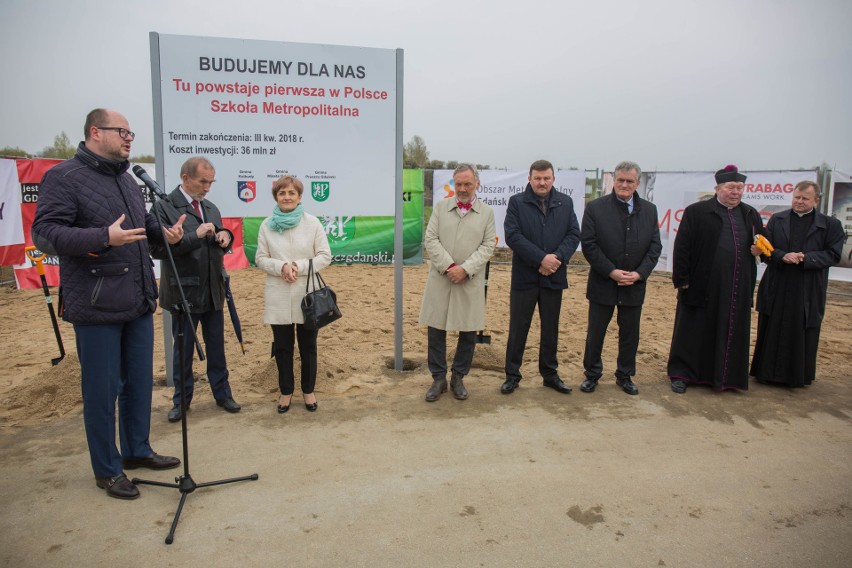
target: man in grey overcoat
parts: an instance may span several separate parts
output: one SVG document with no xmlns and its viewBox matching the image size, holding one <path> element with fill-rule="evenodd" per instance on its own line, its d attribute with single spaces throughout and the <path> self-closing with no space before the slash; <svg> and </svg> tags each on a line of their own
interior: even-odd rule
<svg viewBox="0 0 852 568">
<path fill-rule="evenodd" d="M 485 328 L 485 282 L 484 267 L 494 252 L 496 232 L 493 209 L 475 196 L 479 185 L 478 171 L 470 164 L 461 164 L 453 173 L 455 197 L 438 202 L 434 207 L 425 235 L 425 246 L 431 261 L 418 323 L 428 325 L 428 366 L 434 380 L 425 397 L 428 402 L 434 402 L 447 390 L 446 331 L 458 331 L 458 341 L 452 365 L 450 386 L 456 399 L 464 400 L 469 396 L 462 379 L 469 373 L 475 348 L 477 331 Z"/>
<path fill-rule="evenodd" d="M 656 265 L 662 251 L 657 210 L 654 204 L 636 195 L 642 169 L 634 162 L 620 162 L 613 173 L 613 192 L 590 202 L 585 209 L 580 238 L 583 253 L 590 266 L 586 296 L 589 302 L 588 322 L 584 358 L 585 379 L 580 390 L 589 394 L 595 390 L 603 371 L 601 354 L 608 325 L 617 306 L 617 321 L 619 330 L 617 367 L 615 371 L 616 383 L 626 394 L 638 395 L 638 388 L 632 379 L 636 372 L 636 356 L 638 347 L 641 311 L 644 300 L 647 280 Z"/>
</svg>

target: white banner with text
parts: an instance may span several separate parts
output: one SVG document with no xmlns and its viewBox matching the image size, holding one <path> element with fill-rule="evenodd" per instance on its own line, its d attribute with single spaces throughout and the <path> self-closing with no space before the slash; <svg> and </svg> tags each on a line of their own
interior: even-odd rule
<svg viewBox="0 0 852 568">
<path fill-rule="evenodd" d="M 178 186 L 180 165 L 189 157 L 199 155 L 209 158 L 216 169 L 216 181 L 211 198 L 226 217 L 270 216 L 274 203 L 271 193 L 272 182 L 283 175 L 294 175 L 304 183 L 303 203 L 312 214 L 324 216 L 394 216 L 395 197 L 397 66 L 397 50 L 158 34 L 151 33 L 154 96 L 161 101 L 162 124 L 154 129 L 162 138 L 165 191 Z"/>
<path fill-rule="evenodd" d="M 503 227 L 508 200 L 513 195 L 524 191 L 528 182 L 529 170 L 510 171 L 498 170 L 483 170 L 479 172 L 481 186 L 477 192 L 477 199 L 481 199 L 493 208 L 495 215 L 495 220 L 498 242 L 497 247 L 506 247 Z M 570 196 L 574 206 L 574 210 L 580 224 L 584 209 L 585 187 L 585 170 L 579 170 L 560 170 L 556 172 L 554 185 L 555 189 Z M 451 198 L 455 195 L 452 170 L 434 170 L 433 179 L 433 205 L 440 200 Z"/>
</svg>

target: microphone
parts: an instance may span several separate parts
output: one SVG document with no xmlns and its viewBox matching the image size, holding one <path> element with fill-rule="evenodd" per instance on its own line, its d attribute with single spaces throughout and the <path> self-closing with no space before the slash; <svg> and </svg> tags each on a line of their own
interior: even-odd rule
<svg viewBox="0 0 852 568">
<path fill-rule="evenodd" d="M 161 200 L 167 200 L 167 197 L 155 180 L 150 177 L 145 170 L 139 165 L 135 165 L 132 169 L 133 173 Z"/>
</svg>

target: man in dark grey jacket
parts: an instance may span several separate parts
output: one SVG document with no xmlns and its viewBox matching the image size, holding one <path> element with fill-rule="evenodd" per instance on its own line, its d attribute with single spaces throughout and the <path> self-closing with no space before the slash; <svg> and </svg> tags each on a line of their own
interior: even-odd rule
<svg viewBox="0 0 852 568">
<path fill-rule="evenodd" d="M 662 250 L 656 205 L 636 195 L 642 169 L 634 162 L 621 162 L 615 167 L 613 192 L 589 203 L 585 209 L 580 238 L 583 254 L 590 265 L 586 297 L 590 301 L 584 359 L 585 379 L 580 388 L 587 393 L 594 392 L 603 371 L 601 355 L 607 328 L 616 306 L 618 310 L 619 344 L 616 372 L 616 382 L 627 394 L 638 395 L 638 389 L 632 380 L 635 373 L 642 305 L 644 301 L 647 279 L 656 265 Z"/>
<path fill-rule="evenodd" d="M 168 201 L 159 204 L 169 224 L 183 215 L 185 235 L 181 242 L 171 248 L 180 281 L 190 307 L 190 313 L 186 319 L 183 337 L 183 381 L 187 409 L 192 400 L 194 392 L 193 359 L 194 351 L 194 330 L 201 324 L 204 340 L 207 365 L 207 377 L 217 405 L 232 413 L 239 412 L 241 407 L 233 400 L 224 348 L 224 333 L 225 271 L 223 265 L 224 256 L 231 246 L 233 236 L 229 230 L 222 228 L 223 222 L 218 208 L 206 198 L 215 180 L 215 170 L 211 162 L 203 157 L 192 157 L 182 165 L 180 174 L 182 182 L 169 196 Z M 176 277 L 168 262 L 162 262 L 160 306 L 171 312 L 173 336 L 178 342 L 179 318 L 175 306 L 180 303 Z M 181 420 L 180 393 L 180 381 L 175 379 L 174 405 L 168 415 L 168 421 L 173 422 Z M 177 377 L 181 368 L 179 347 L 176 342 L 173 352 L 174 372 Z M 156 258 L 166 258 L 165 250 L 154 248 Z"/>
<path fill-rule="evenodd" d="M 85 118 L 85 141 L 80 143 L 75 157 L 49 170 L 40 185 L 38 206 L 32 228 L 33 243 L 42 251 L 60 257 L 60 314 L 74 325 L 82 378 L 83 413 L 88 446 L 97 486 L 106 490 L 110 497 L 134 500 L 140 493 L 127 478 L 122 470 L 138 468 L 167 469 L 179 466 L 179 458 L 156 455 L 149 443 L 153 364 L 153 313 L 156 309 L 157 289 L 148 242 L 165 243 L 178 243 L 183 236 L 183 216 L 170 228 L 163 228 L 146 209 L 141 190 L 128 171 L 131 142 L 136 138 L 124 116 L 111 110 L 95 109 Z M 115 444 L 115 421 L 116 400 L 118 399 L 120 454 Z"/>
<path fill-rule="evenodd" d="M 539 358 L 539 369 L 544 385 L 564 394 L 571 393 L 571 388 L 560 379 L 557 369 L 558 328 L 563 292 L 568 286 L 567 265 L 579 242 L 579 226 L 570 196 L 553 189 L 555 178 L 553 165 L 544 159 L 531 164 L 528 183 L 524 192 L 510 197 L 504 222 L 505 242 L 513 251 L 510 299 L 510 317 L 505 366 L 506 379 L 501 388 L 502 394 L 510 394 L 516 389 L 521 379 L 520 369 L 534 312 L 537 304 L 541 322 Z"/>
</svg>

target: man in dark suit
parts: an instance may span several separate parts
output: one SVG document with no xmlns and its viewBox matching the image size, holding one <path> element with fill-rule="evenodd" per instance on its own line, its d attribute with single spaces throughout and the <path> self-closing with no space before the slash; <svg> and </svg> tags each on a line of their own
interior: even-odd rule
<svg viewBox="0 0 852 568">
<path fill-rule="evenodd" d="M 501 388 L 502 394 L 510 394 L 516 389 L 522 377 L 520 371 L 529 330 L 536 305 L 538 305 L 541 327 L 539 358 L 539 370 L 544 380 L 544 385 L 564 394 L 571 393 L 571 388 L 564 384 L 557 373 L 558 328 L 563 292 L 568 286 L 566 265 L 579 244 L 579 226 L 570 196 L 553 189 L 555 179 L 553 165 L 544 159 L 531 164 L 528 184 L 523 193 L 513 195 L 509 200 L 504 223 L 505 241 L 513 251 L 510 299 L 510 318 L 505 367 L 506 379 Z"/>
<path fill-rule="evenodd" d="M 580 388 L 589 394 L 595 390 L 603 371 L 601 355 L 607 328 L 617 305 L 618 311 L 619 344 L 615 383 L 631 396 L 639 393 L 632 379 L 636 371 L 636 356 L 639 340 L 640 321 L 647 280 L 658 260 L 662 249 L 656 205 L 636 195 L 642 169 L 635 163 L 626 161 L 618 164 L 613 172 L 614 184 L 612 193 L 590 202 L 585 209 L 580 238 L 583 253 L 590 266 L 586 296 L 589 301 L 588 323 L 584 359 L 585 379 Z"/>
<path fill-rule="evenodd" d="M 791 209 L 773 215 L 766 226 L 767 237 L 774 248 L 770 255 L 762 257 L 768 266 L 760 282 L 757 297 L 758 324 L 757 337 L 750 374 L 762 383 L 771 383 L 794 387 L 810 385 L 814 380 L 820 331 L 825 309 L 829 267 L 839 263 L 845 236 L 840 220 L 825 215 L 816 210 L 820 196 L 819 186 L 813 181 L 801 181 L 794 188 Z"/>
<path fill-rule="evenodd" d="M 232 413 L 239 412 L 241 407 L 232 397 L 224 348 L 224 329 L 225 273 L 223 265 L 224 254 L 230 249 L 233 237 L 229 230 L 222 228 L 222 219 L 218 208 L 206 198 L 215 180 L 215 170 L 210 161 L 202 157 L 192 157 L 184 163 L 180 172 L 182 183 L 169 196 L 169 202 L 162 205 L 167 218 L 186 216 L 183 241 L 172 247 L 177 272 L 191 311 L 185 319 L 183 342 L 184 389 L 187 410 L 194 394 L 194 380 L 192 366 L 194 350 L 193 332 L 201 322 L 207 361 L 207 377 L 217 405 Z M 160 306 L 173 313 L 172 325 L 173 335 L 178 341 L 179 319 L 173 307 L 180 303 L 177 281 L 168 262 L 162 262 Z M 180 381 L 175 379 L 174 407 L 168 413 L 168 421 L 173 422 L 181 420 L 180 393 Z M 175 376 L 180 372 L 180 350 L 176 343 L 173 355 Z M 158 251 L 157 257 L 164 258 L 164 251 Z"/>
</svg>

